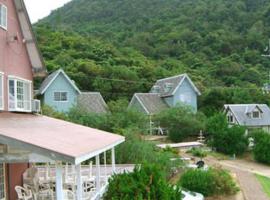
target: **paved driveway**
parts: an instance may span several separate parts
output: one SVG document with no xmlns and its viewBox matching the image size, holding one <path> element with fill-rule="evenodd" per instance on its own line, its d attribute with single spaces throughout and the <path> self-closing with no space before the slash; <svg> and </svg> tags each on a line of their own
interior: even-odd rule
<svg viewBox="0 0 270 200">
<path fill-rule="evenodd" d="M 270 177 L 270 167 L 258 164 L 254 162 L 242 160 L 224 160 L 220 161 L 215 158 L 211 157 L 208 157 L 204 160 L 210 165 L 220 165 L 224 168 L 229 170 L 236 174 L 241 189 L 243 193 L 246 200 L 270 200 L 270 198 L 265 194 L 261 185 L 256 178 L 254 174 L 255 173 Z"/>
</svg>

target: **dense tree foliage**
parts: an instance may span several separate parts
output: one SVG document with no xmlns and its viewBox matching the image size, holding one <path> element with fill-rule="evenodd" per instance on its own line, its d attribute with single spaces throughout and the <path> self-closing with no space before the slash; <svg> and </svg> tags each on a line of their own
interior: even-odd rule
<svg viewBox="0 0 270 200">
<path fill-rule="evenodd" d="M 194 112 L 191 108 L 180 105 L 177 106 L 172 108 L 167 109 L 156 115 L 154 120 L 158 123 L 159 123 L 161 127 L 165 127 L 168 131 L 169 137 L 173 142 L 180 142 L 187 138 L 187 137 L 197 135 L 199 134 L 200 130 L 204 129 L 204 124 L 205 118 L 203 114 L 201 113 L 194 113 Z"/>
<path fill-rule="evenodd" d="M 242 101 L 249 102 L 262 100 L 253 93 L 260 94 L 262 84 L 267 81 L 270 67 L 270 59 L 262 56 L 264 49 L 267 44 L 270 31 L 269 15 L 270 11 L 270 2 L 265 0 L 172 0 L 168 1 L 160 0 L 76 0 L 55 11 L 48 17 L 42 20 L 35 26 L 40 46 L 50 72 L 59 67 L 63 67 L 77 83 L 82 90 L 99 90 L 108 99 L 116 99 L 120 97 L 130 97 L 135 92 L 147 92 L 156 79 L 185 72 L 189 73 L 199 88 L 207 93 L 202 98 L 201 107 L 206 107 L 207 111 L 219 108 L 207 105 L 209 95 L 214 95 L 211 90 L 220 91 L 218 102 L 211 102 L 216 106 L 220 106 L 221 102 L 232 103 Z"/>
<path fill-rule="evenodd" d="M 219 152 L 221 152 L 229 155 L 233 155 L 233 154 L 237 155 L 242 154 L 247 150 L 248 144 L 248 139 L 245 134 L 245 127 L 238 126 L 233 124 L 230 128 L 224 113 L 218 113 L 208 119 L 206 127 L 207 127 L 207 132 L 209 135 L 209 144 Z"/>
<path fill-rule="evenodd" d="M 253 148 L 254 158 L 259 162 L 261 162 L 266 164 L 270 164 L 270 153 L 269 149 L 270 145 L 270 137 L 269 133 L 266 132 L 262 130 L 255 130 L 251 135 L 253 136 L 254 140 L 254 150 Z"/>
</svg>

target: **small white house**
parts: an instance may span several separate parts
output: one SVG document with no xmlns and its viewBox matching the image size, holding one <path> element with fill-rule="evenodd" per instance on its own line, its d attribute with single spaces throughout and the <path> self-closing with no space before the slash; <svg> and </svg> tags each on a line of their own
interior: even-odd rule
<svg viewBox="0 0 270 200">
<path fill-rule="evenodd" d="M 227 104 L 225 105 L 224 106 L 224 110 L 227 117 L 228 123 L 232 125 L 234 124 L 237 125 L 246 126 L 247 130 L 256 129 L 262 129 L 265 131 L 270 133 L 270 111 L 269 107 L 265 104 Z"/>
</svg>

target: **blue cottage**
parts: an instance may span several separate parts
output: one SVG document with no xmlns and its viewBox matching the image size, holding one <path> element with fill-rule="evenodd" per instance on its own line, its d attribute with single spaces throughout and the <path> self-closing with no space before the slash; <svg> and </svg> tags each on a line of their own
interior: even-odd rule
<svg viewBox="0 0 270 200">
<path fill-rule="evenodd" d="M 183 104 L 189 106 L 197 113 L 197 97 L 202 94 L 194 84 L 187 74 L 182 74 L 175 76 L 157 80 L 153 87 L 151 88 L 150 93 L 135 93 L 129 105 L 129 106 L 138 110 L 144 112 L 149 115 L 155 114 L 165 109 L 170 107 L 174 107 L 179 104 Z"/>
<path fill-rule="evenodd" d="M 41 97 L 41 99 L 42 103 L 51 107 L 55 109 L 56 111 L 61 112 L 67 112 L 69 111 L 71 107 L 75 106 L 77 103 L 77 98 L 81 93 L 77 86 L 75 85 L 74 81 L 71 80 L 62 69 L 59 69 L 48 76 L 43 82 L 37 94 L 37 95 Z"/>
</svg>

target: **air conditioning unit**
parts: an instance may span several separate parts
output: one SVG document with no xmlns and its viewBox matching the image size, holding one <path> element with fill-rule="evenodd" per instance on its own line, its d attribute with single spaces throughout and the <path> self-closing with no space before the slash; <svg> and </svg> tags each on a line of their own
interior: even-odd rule
<svg viewBox="0 0 270 200">
<path fill-rule="evenodd" d="M 41 104 L 40 100 L 35 99 L 33 100 L 32 101 L 32 112 L 35 113 L 40 113 L 41 111 Z"/>
</svg>

